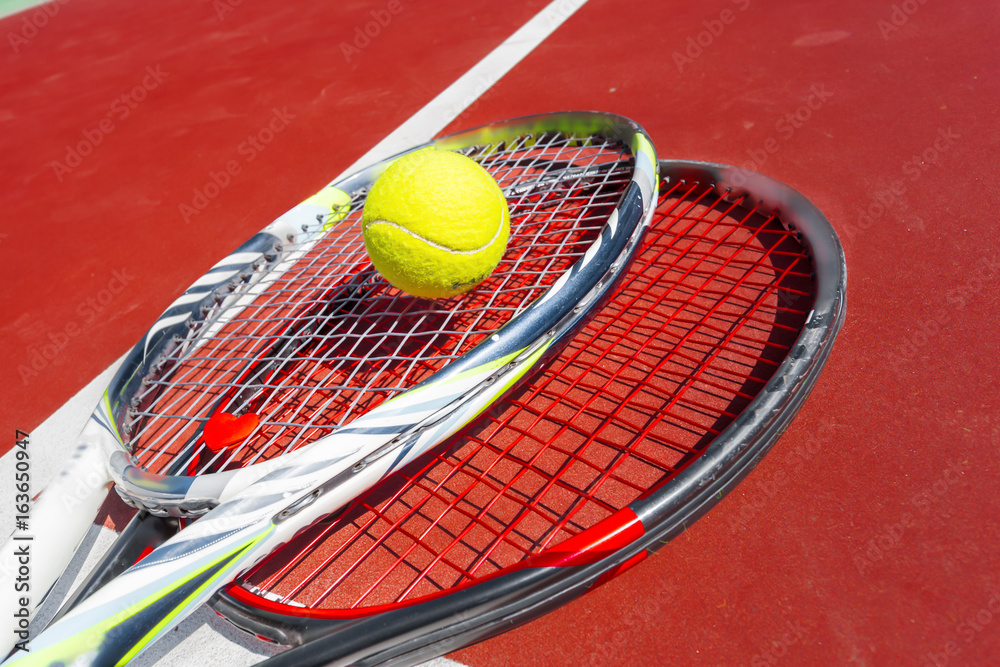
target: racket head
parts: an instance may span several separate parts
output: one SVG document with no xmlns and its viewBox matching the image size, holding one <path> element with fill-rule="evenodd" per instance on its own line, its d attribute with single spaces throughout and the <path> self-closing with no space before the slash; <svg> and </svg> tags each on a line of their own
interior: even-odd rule
<svg viewBox="0 0 1000 667">
<path fill-rule="evenodd" d="M 120 496 L 134 506 L 163 514 L 205 515 L 156 548 L 42 632 L 34 642 L 49 655 L 65 659 L 96 650 L 98 662 L 128 659 L 164 635 L 239 573 L 321 517 L 326 516 L 461 428 L 517 383 L 541 358 L 557 349 L 613 289 L 652 216 L 657 184 L 655 154 L 644 131 L 628 119 L 594 112 L 543 115 L 487 126 L 440 143 L 450 151 L 458 148 L 495 174 L 512 208 L 512 244 L 527 236 L 522 248 L 507 246 L 513 266 L 466 294 L 433 304 L 401 294 L 373 273 L 357 226 L 349 224 L 380 166 L 334 184 L 284 215 L 215 267 L 173 304 L 126 360 L 93 417 L 110 445 L 109 466 Z M 188 463 L 166 465 L 166 475 L 145 471 L 134 437 L 152 424 L 188 454 L 227 452 L 234 429 L 245 442 L 271 427 L 291 440 L 278 439 L 278 458 L 259 463 L 273 436 L 235 468 L 215 471 L 193 456 L 194 476 Z M 243 427 L 244 408 L 261 398 L 282 409 L 307 407 L 309 423 L 258 413 Z M 326 372 L 312 384 L 319 363 L 331 363 L 349 377 L 365 376 L 357 385 L 346 385 Z M 373 365 L 407 370 L 388 374 L 387 385 L 366 375 Z M 350 407 L 329 425 L 336 399 Z M 378 395 L 372 400 L 342 398 L 348 391 Z M 158 441 L 147 464 L 171 449 Z M 409 371 L 429 359 L 439 362 L 417 374 Z M 329 430 L 306 444 L 303 432 Z M 230 417 L 209 428 L 221 409 Z M 301 353 L 316 348 L 324 350 L 320 359 Z M 444 329 L 427 325 L 435 318 L 449 323 Z M 306 399 L 328 392 L 317 404 Z M 114 609 L 134 612 L 122 619 Z M 167 409 L 150 408 L 160 400 Z"/>
<path fill-rule="evenodd" d="M 213 607 L 236 625 L 271 641 L 302 646 L 271 659 L 270 664 L 411 664 L 454 650 L 540 616 L 628 569 L 688 527 L 749 473 L 792 419 L 816 381 L 845 317 L 846 269 L 842 248 L 828 220 L 807 198 L 773 179 L 724 165 L 689 161 L 661 160 L 660 202 L 651 227 L 620 290 L 549 367 L 451 444 L 451 449 L 403 479 L 386 481 L 344 514 L 302 533 L 288 551 L 307 545 L 335 573 L 334 604 L 308 606 L 287 596 L 306 559 L 278 551 L 213 600 Z M 585 464 L 591 479 L 551 476 L 548 483 L 585 500 L 569 522 L 543 521 L 544 509 L 521 498 L 521 544 L 477 547 L 489 557 L 464 560 L 433 542 L 431 525 L 457 508 L 434 509 L 427 498 L 443 494 L 466 466 L 471 477 L 494 465 L 513 468 L 494 474 L 495 495 L 475 499 L 481 514 L 465 523 L 488 523 L 487 509 L 508 502 L 518 474 L 543 469 L 538 442 L 526 458 L 523 451 L 533 429 L 548 432 L 575 423 L 547 443 L 576 439 L 562 449 L 563 461 L 581 464 L 588 439 L 594 454 Z M 352 580 L 350 552 L 360 550 L 372 562 L 379 549 L 396 553 L 395 569 L 412 569 L 402 583 L 391 584 L 390 569 L 361 572 Z M 619 474 L 607 476 L 601 492 L 587 491 L 602 461 L 612 462 L 618 442 Z M 438 572 L 398 555 L 415 544 L 439 564 Z M 678 370 L 712 357 L 695 378 L 674 378 Z M 660 316 L 660 322 L 630 321 L 629 312 Z M 481 484 L 459 486 L 455 494 L 484 492 Z M 464 574 L 441 576 L 443 561 Z M 401 503 L 411 515 L 411 522 L 397 521 Z M 649 415 L 663 409 L 669 416 L 659 424 Z M 476 461 L 477 448 L 489 453 L 489 462 Z M 413 508 L 421 501 L 428 506 L 423 518 Z M 637 358 L 622 361 L 622 344 Z M 424 497 L 407 495 L 407 488 L 423 489 Z M 546 421 L 544 414 L 561 406 L 562 412 Z M 381 582 L 394 591 L 379 599 Z M 366 530 L 373 532 L 368 541 L 355 538 Z"/>
<path fill-rule="evenodd" d="M 198 517 L 260 476 L 272 459 L 339 436 L 361 417 L 392 414 L 385 404 L 410 390 L 439 384 L 521 353 L 547 331 L 556 346 L 574 326 L 573 308 L 585 310 L 606 295 L 649 218 L 656 182 L 656 160 L 647 136 L 637 124 L 621 117 L 593 111 L 533 116 L 475 128 L 416 147 L 460 151 L 482 164 L 503 187 L 512 211 L 512 237 L 500 266 L 485 282 L 467 294 L 445 300 L 422 300 L 400 293 L 377 274 L 367 258 L 359 223 L 366 190 L 397 155 L 332 184 L 267 227 L 211 270 L 171 306 L 126 359 L 94 417 L 102 424 L 116 488 L 127 504 L 162 515 Z"/>
</svg>

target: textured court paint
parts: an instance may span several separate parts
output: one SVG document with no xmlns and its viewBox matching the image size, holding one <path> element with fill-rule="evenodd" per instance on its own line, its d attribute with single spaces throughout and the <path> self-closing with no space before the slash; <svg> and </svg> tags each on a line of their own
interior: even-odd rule
<svg viewBox="0 0 1000 667">
<path fill-rule="evenodd" d="M 7 185 L 0 194 L 6 220 L 34 220 L 45 229 L 49 250 L 39 254 L 33 228 L 4 226 L 0 244 L 11 257 L 2 270 L 7 286 L 0 294 L 5 321 L 0 330 L 0 382 L 12 388 L 0 419 L 0 431 L 30 430 L 131 345 L 190 281 L 298 199 L 311 195 L 516 33 L 542 6 L 503 6 L 481 0 L 444 2 L 434 8 L 451 18 L 443 24 L 434 13 L 411 7 L 395 16 L 371 45 L 347 63 L 339 45 L 354 39 L 354 26 L 365 26 L 375 5 L 242 3 L 220 17 L 212 3 L 169 2 L 157 5 L 111 0 L 104 3 L 71 2 L 18 53 L 0 48 L 0 117 L 6 137 L 0 172 Z M 90 139 L 97 141 L 70 174 L 52 168 Z M 17 29 L 17 16 L 0 21 L 0 34 Z M 474 96 L 450 101 L 459 109 L 475 100 Z M 154 82 L 146 68 L 162 75 L 162 82 L 148 90 Z M 102 132 L 101 120 L 111 121 L 112 131 Z M 197 212 L 185 218 L 181 204 Z M 436 130 L 424 127 L 425 140 Z"/>
<path fill-rule="evenodd" d="M 1000 549 L 988 530 L 1000 512 L 997 496 L 997 360 L 995 345 L 998 241 L 994 230 L 997 135 L 993 108 L 1000 92 L 996 67 L 996 4 L 987 0 L 923 5 L 885 40 L 877 22 L 890 20 L 893 3 L 696 3 L 637 1 L 624 21 L 622 3 L 593 0 L 453 123 L 452 128 L 554 108 L 600 108 L 635 117 L 649 130 L 661 155 L 748 164 L 801 190 L 828 215 L 847 246 L 850 315 L 827 369 L 795 423 L 746 482 L 684 536 L 622 576 L 547 618 L 457 655 L 475 665 L 617 663 L 747 664 L 777 647 L 788 652 L 774 664 L 923 663 L 953 640 L 960 651 L 951 664 L 992 664 L 1000 653 L 995 621 L 966 642 L 956 626 L 986 606 L 1000 570 Z M 2 191 L 6 257 L 0 338 L 5 389 L 4 434 L 17 424 L 30 429 L 136 341 L 179 289 L 289 204 L 288 184 L 301 183 L 304 197 L 329 181 L 328 167 L 349 164 L 534 14 L 541 5 L 446 3 L 397 17 L 400 32 L 384 35 L 347 66 L 335 47 L 377 2 L 355 11 L 292 0 L 284 4 L 241 5 L 219 22 L 208 3 L 200 11 L 169 2 L 164 11 L 123 1 L 91 11 L 82 3 L 66 28 L 51 24 L 17 56 L 0 48 L 0 117 L 7 132 L 0 167 L 10 187 Z M 61 187 L 48 165 L 157 54 L 170 52 L 183 30 L 185 46 L 170 61 L 200 60 L 203 75 L 186 68 L 164 112 L 141 105 Z M 348 134 L 333 146 L 304 140 L 291 125 L 236 179 L 174 240 L 163 229 L 178 219 L 176 205 L 223 168 L 272 103 L 294 104 L 319 110 L 305 119 L 310 128 L 338 127 Z M 40 381 L 24 386 L 15 372 L 34 330 L 43 336 L 76 318 L 74 307 L 103 286 L 118 261 L 136 276 L 144 298 L 113 302 L 114 321 L 74 339 Z M 221 649 L 202 639 L 210 632 L 241 636 L 208 611 L 176 634 L 194 633 L 198 664 L 225 664 L 237 649 L 260 659 L 252 639 Z M 962 137 L 914 182 L 901 170 L 950 126 Z M 825 84 L 834 95 L 787 139 L 774 125 L 806 103 L 811 86 Z M 673 60 L 727 7 L 736 17 L 681 73 Z M 870 222 L 860 217 L 900 177 L 906 191 Z M 21 234 L 9 220 L 38 220 L 52 246 L 42 255 L 36 234 Z M 881 561 L 854 563 L 880 537 L 891 546 Z M 319 74 L 294 69 L 310 48 L 322 50 Z M 805 37 L 833 32 L 850 33 L 832 44 Z M 100 58 L 70 43 L 89 36 Z M 911 517 L 897 541 L 884 531 Z M 333 68 L 347 72 L 337 86 L 328 79 Z M 160 665 L 191 665 L 171 654 Z M 449 42 L 433 66 L 431 48 Z M 12 121 L 34 113 L 37 124 Z M 336 17 L 349 29 L 333 34 Z M 886 369 L 890 353 L 902 360 Z"/>
<path fill-rule="evenodd" d="M 67 17 L 31 40 L 48 58 L 27 58 L 0 49 L 0 86 L 13 86 L 8 108 L 0 113 L 18 139 L 7 144 L 0 171 L 16 187 L 0 193 L 10 219 L 42 219 L 56 235 L 49 253 L 39 256 L 26 249 L 9 263 L 11 289 L 0 292 L 0 305 L 11 318 L 10 326 L 0 327 L 0 346 L 9 351 L 0 362 L 0 382 L 17 388 L 0 417 L 0 433 L 15 428 L 31 430 L 138 338 L 190 280 L 253 233 L 288 207 L 289 193 L 306 195 L 330 181 L 339 156 L 356 156 L 377 137 L 390 134 L 355 163 L 359 168 L 377 155 L 389 156 L 436 134 L 584 3 L 555 0 L 550 5 L 510 7 L 453 1 L 435 7 L 450 18 L 446 29 L 428 12 L 401 12 L 385 30 L 398 29 L 343 67 L 340 43 L 327 36 L 328 26 L 362 26 L 370 17 L 364 9 L 339 14 L 336 7 L 311 6 L 295 10 L 242 6 L 238 14 L 218 14 L 209 5 L 196 10 L 185 3 L 155 7 L 115 0 L 109 8 L 70 3 L 63 9 Z M 247 137 L 270 126 L 269 104 L 280 99 L 304 126 L 284 150 L 270 148 L 266 162 Z M 57 176 L 53 169 L 86 135 L 101 138 L 74 172 Z M 131 93 L 146 80 L 148 63 L 157 63 L 165 81 L 136 102 Z M 258 30 L 261 23 L 270 27 L 254 40 L 233 32 L 219 44 L 215 30 L 221 26 Z M 17 285 L 38 262 L 51 261 L 44 284 Z M 151 145 L 164 165 L 171 155 L 181 167 L 161 174 L 146 158 Z M 319 63 L 305 79 L 287 70 L 298 57 Z M 379 79 L 388 68 L 408 83 L 387 92 Z M 187 95 L 197 95 L 207 111 L 196 115 L 178 106 Z M 31 236 L 0 231 L 0 244 L 31 245 Z M 209 207 L 186 225 L 179 206 L 203 203 Z M 236 57 L 261 40 L 281 56 L 272 58 L 264 51 Z M 171 47 L 173 31 L 183 32 L 190 48 L 179 52 Z M 449 44 L 447 53 L 427 51 L 423 34 L 434 33 L 431 43 Z M 255 84 L 235 88 L 228 83 L 238 73 Z M 372 108 L 366 100 L 389 96 L 394 104 Z M 126 290 L 111 294 L 111 289 L 118 275 L 126 276 Z M 142 248 L 157 259 L 148 262 L 141 252 L 122 253 L 126 247 Z M 0 21 L 0 33 L 17 28 L 14 18 Z M 45 79 L 44 95 L 34 93 L 30 82 Z M 96 123 L 108 116 L 114 128 L 105 134 Z M 179 226 L 176 237 L 165 237 L 158 228 Z M 191 153 L 205 154 L 198 166 L 188 168 Z M 489 26 L 471 34 L 463 29 L 469 23 Z M 159 127 L 168 127 L 178 136 L 166 141 Z M 93 202 L 92 192 L 114 193 Z M 337 96 L 338 89 L 366 92 Z M 349 42 L 354 33 L 345 28 L 341 37 Z M 226 171 L 236 163 L 240 179 Z M 162 92 L 166 99 L 154 104 L 153 95 Z M 389 131 L 404 120 L 405 131 Z M 271 102 L 260 102 L 251 87 Z M 133 45 L 122 54 L 121 41 Z M 123 184 L 118 173 L 132 174 Z M 444 89 L 434 98 L 426 91 Z M 73 283 L 72 293 L 59 286 Z M 11 446 L 0 440 L 0 452 Z"/>
<path fill-rule="evenodd" d="M 489 107 L 472 109 L 456 126 L 551 106 L 611 108 L 644 124 L 662 157 L 681 156 L 748 166 L 799 188 L 830 218 L 847 248 L 848 320 L 822 378 L 798 418 L 755 472 L 686 534 L 614 581 L 541 620 L 455 655 L 474 665 L 683 664 L 932 664 L 952 641 L 960 652 L 950 664 L 995 664 L 1000 654 L 1000 633 L 988 626 L 971 636 L 963 621 L 985 607 L 1000 584 L 1000 542 L 983 528 L 996 523 L 1000 444 L 996 339 L 1000 244 L 994 228 L 998 138 L 993 107 L 1000 93 L 995 34 L 999 17 L 995 3 L 922 4 L 901 29 L 883 40 L 878 21 L 890 22 L 893 3 L 694 3 L 642 1 L 629 7 L 643 19 L 630 23 L 629 38 L 609 39 L 608 30 L 621 15 L 621 3 L 594 0 L 491 91 Z M 915 180 L 902 170 L 950 128 L 962 136 Z M 700 53 L 679 72 L 673 58 L 701 35 Z M 705 31 L 725 8 L 735 17 L 717 37 Z M 832 94 L 817 109 L 807 109 L 813 87 Z M 803 37 L 835 31 L 851 36 L 829 43 Z M 806 106 L 810 119 L 796 127 L 784 118 Z M 900 179 L 904 195 L 889 189 Z"/>
<path fill-rule="evenodd" d="M 349 173 L 392 155 L 409 146 L 424 142 L 430 137 L 441 133 L 442 129 L 471 107 L 478 106 L 480 97 L 487 93 L 491 87 L 548 37 L 578 10 L 586 4 L 587 0 L 553 0 L 489 54 L 430 102 L 354 163 L 345 173 Z M 541 111 L 551 111 L 577 109 L 568 107 L 555 107 Z M 499 117 L 486 122 L 496 121 Z"/>
<path fill-rule="evenodd" d="M 437 104 L 448 104 L 453 113 L 451 116 L 441 115 L 439 109 L 432 114 L 418 115 L 410 120 L 407 126 L 412 131 L 419 131 L 425 133 L 425 139 L 433 135 L 449 120 L 464 109 L 469 103 L 473 102 L 481 91 L 478 87 L 481 85 L 483 73 L 491 73 L 497 77 L 519 59 L 533 48 L 542 39 L 558 26 L 565 17 L 570 15 L 573 11 L 554 9 L 559 3 L 553 3 L 549 13 L 544 15 L 548 28 L 543 30 L 539 28 L 541 14 L 528 24 L 530 29 L 527 33 L 524 28 L 515 33 L 514 45 L 512 49 L 509 40 L 505 42 L 489 56 L 488 67 L 473 70 L 477 76 L 460 79 L 458 85 L 454 85 L 434 100 Z M 66 329 L 66 341 L 57 345 L 55 353 L 51 358 L 47 355 L 39 361 L 38 366 L 33 366 L 28 358 L 35 350 L 27 347 L 21 357 L 23 362 L 16 364 L 20 379 L 27 386 L 39 376 L 40 372 L 47 370 L 51 361 L 53 365 L 59 365 L 61 354 L 63 350 L 72 338 L 81 334 L 81 325 L 77 322 L 71 320 L 69 324 L 73 324 L 73 330 Z M 87 300 L 88 320 L 83 324 L 88 325 L 93 323 L 100 324 L 105 320 L 113 320 L 122 307 L 114 308 L 112 304 L 106 303 L 102 300 L 103 292 L 99 292 L 95 298 L 98 299 L 99 308 Z M 101 124 L 99 134 L 87 134 L 82 130 L 85 141 L 93 141 L 93 145 L 89 147 L 86 157 L 118 128 L 113 126 L 108 130 Z M 408 137 L 397 134 L 379 144 L 380 148 L 391 153 L 403 148 L 411 142 Z M 223 184 L 219 179 L 218 172 L 210 171 L 213 183 L 219 188 L 226 188 L 230 181 L 228 177 Z M 518 18 L 524 13 L 507 10 L 503 18 L 509 20 Z M 294 114 L 289 113 L 286 106 L 280 113 L 276 107 L 274 113 L 275 117 L 281 116 L 294 118 Z M 467 4 L 451 14 L 455 16 L 460 16 L 465 12 L 469 12 L 472 8 Z M 127 269 L 115 273 L 115 278 L 121 283 L 132 279 L 122 279 L 120 275 L 127 275 Z M 448 67 L 438 67 L 428 69 L 438 75 L 448 71 Z M 65 170 L 61 171 L 54 169 L 60 183 L 66 175 Z M 142 95 L 143 100 L 149 95 L 152 89 L 145 89 L 145 77 L 143 81 L 144 91 Z M 495 26 L 503 26 L 504 21 L 499 18 L 491 22 Z M 230 174 L 235 175 L 235 170 L 229 166 L 233 162 L 227 162 L 226 169 Z M 129 101 L 134 103 L 142 100 L 138 100 L 138 95 L 130 94 Z M 78 409 L 79 403 L 63 409 L 62 412 Z M 77 430 L 76 426 L 71 419 L 67 429 L 73 431 Z M 200 195 L 206 198 L 208 191 L 199 193 L 196 187 L 195 192 L 195 198 Z M 54 429 L 67 427 L 60 421 L 53 425 Z M 37 338 L 22 335 L 22 340 L 37 341 Z M 110 283 L 106 290 L 117 294 L 122 290 L 116 289 L 112 290 Z M 109 117 L 115 109 L 114 104 L 119 100 L 116 97 L 108 114 Z M 80 303 L 75 310 L 82 317 L 81 310 L 84 306 Z M 238 152 L 243 155 L 244 142 L 237 147 Z M 67 143 L 67 164 L 69 154 L 74 150 Z M 89 395 L 82 400 L 86 404 L 92 405 Z M 90 317 L 96 309 L 102 318 Z M 259 134 L 264 130 L 259 130 L 257 134 L 258 140 L 263 141 L 263 135 Z M 128 306 L 126 312 L 133 310 L 135 306 L 131 304 L 124 304 Z M 128 21 L 123 20 L 121 26 L 124 30 L 128 24 Z M 482 18 L 486 12 L 480 12 L 474 19 Z M 253 157 L 246 157 L 247 163 L 256 158 L 256 152 Z M 449 64 L 454 66 L 454 51 Z M 583 3 L 578 3 L 570 9 L 574 10 Z M 153 72 L 148 65 L 145 72 Z M 225 16 L 220 14 L 218 19 L 223 20 Z M 160 68 L 158 64 L 155 71 L 160 73 Z M 273 124 L 269 122 L 267 127 L 274 128 Z M 179 207 L 178 212 L 183 214 L 183 208 Z M 192 199 L 192 204 L 197 205 L 196 199 Z M 121 119 L 122 123 L 127 119 L 127 115 Z M 57 335 L 62 335 L 63 331 L 56 331 Z M 470 46 L 471 42 L 467 39 L 466 46 Z M 467 49 L 474 54 L 476 49 Z M 98 135 L 99 140 L 90 138 Z M 107 310 L 113 310 L 109 317 Z M 185 214 L 185 222 L 190 222 Z M 23 424 L 27 428 L 32 428 L 27 424 Z M 414 34 L 421 34 L 418 29 Z M 161 76 L 169 76 L 169 72 Z M 50 384 L 56 384 L 53 379 Z M 37 127 L 42 127 L 41 122 Z M 256 148 L 256 144 L 250 144 Z M 89 411 L 88 407 L 83 411 Z M 530 38 L 525 40 L 526 35 Z M 73 164 L 74 169 L 78 166 Z M 130 108 L 135 108 L 130 104 Z"/>
</svg>

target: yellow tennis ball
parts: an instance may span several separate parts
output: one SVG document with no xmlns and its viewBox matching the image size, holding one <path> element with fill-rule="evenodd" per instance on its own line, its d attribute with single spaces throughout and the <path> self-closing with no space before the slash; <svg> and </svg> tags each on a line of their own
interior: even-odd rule
<svg viewBox="0 0 1000 667">
<path fill-rule="evenodd" d="M 393 162 L 373 184 L 367 196 L 362 218 L 364 240 L 373 265 L 391 284 L 412 295 L 428 298 L 444 298 L 468 291 L 487 278 L 496 268 L 505 250 L 509 235 L 509 211 L 504 195 L 491 175 L 473 160 L 460 154 L 431 147 L 408 154 Z"/>
</svg>

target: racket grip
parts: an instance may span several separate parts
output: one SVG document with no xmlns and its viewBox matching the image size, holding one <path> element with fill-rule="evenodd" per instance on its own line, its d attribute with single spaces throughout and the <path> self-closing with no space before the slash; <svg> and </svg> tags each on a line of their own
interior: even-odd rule
<svg viewBox="0 0 1000 667">
<path fill-rule="evenodd" d="M 94 431 L 95 420 L 91 419 L 84 431 L 69 463 L 48 485 L 31 506 L 27 521 L 27 529 L 15 530 L 0 548 L 0 625 L 0 656 L 5 656 L 16 644 L 27 640 L 27 625 L 72 559 L 78 547 L 85 537 L 109 491 L 110 480 L 100 434 Z"/>
</svg>

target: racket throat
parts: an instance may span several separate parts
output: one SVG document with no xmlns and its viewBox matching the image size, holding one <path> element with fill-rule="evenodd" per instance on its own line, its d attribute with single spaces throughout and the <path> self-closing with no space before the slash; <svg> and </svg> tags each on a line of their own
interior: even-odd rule
<svg viewBox="0 0 1000 667">
<path fill-rule="evenodd" d="M 116 541 L 73 594 L 63 605 L 52 619 L 51 624 L 57 621 L 96 591 L 140 560 L 146 553 L 160 545 L 180 530 L 179 519 L 158 517 L 145 512 L 138 512 L 126 526 Z"/>
</svg>

